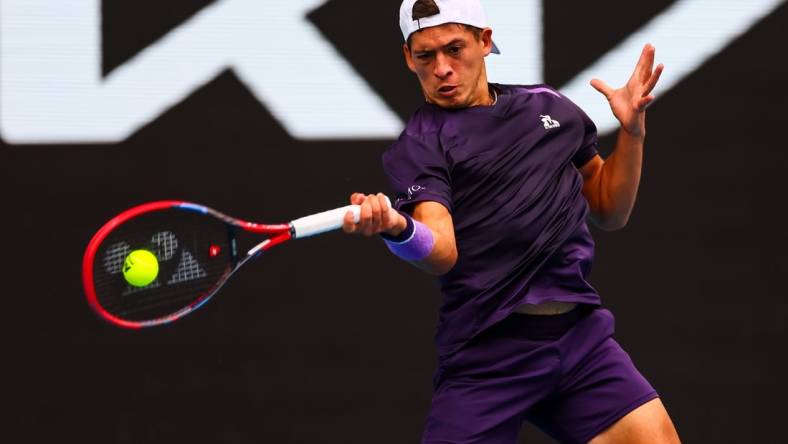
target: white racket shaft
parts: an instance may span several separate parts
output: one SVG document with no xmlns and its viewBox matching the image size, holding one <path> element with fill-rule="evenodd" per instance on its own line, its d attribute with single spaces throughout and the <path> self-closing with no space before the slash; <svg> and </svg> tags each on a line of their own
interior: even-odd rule
<svg viewBox="0 0 788 444">
<path fill-rule="evenodd" d="M 360 205 L 349 205 L 344 207 L 334 209 L 293 220 L 291 224 L 293 228 L 293 238 L 298 239 L 316 235 L 341 228 L 344 222 L 344 218 L 348 211 L 352 212 L 356 224 L 360 219 Z M 391 207 L 391 201 L 386 197 L 387 204 Z"/>
</svg>

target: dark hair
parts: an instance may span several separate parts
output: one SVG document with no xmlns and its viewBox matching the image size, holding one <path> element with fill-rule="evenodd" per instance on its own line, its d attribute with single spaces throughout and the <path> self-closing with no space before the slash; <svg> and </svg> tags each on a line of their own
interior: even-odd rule
<svg viewBox="0 0 788 444">
<path fill-rule="evenodd" d="M 483 30 L 480 28 L 465 24 L 460 24 L 458 23 L 455 25 L 463 27 L 466 30 L 472 33 L 477 41 L 481 40 L 481 36 Z M 410 49 L 412 42 L 412 33 L 408 38 L 406 43 Z M 418 32 L 420 31 L 415 31 Z"/>
<path fill-rule="evenodd" d="M 440 10 L 434 0 L 417 0 L 414 4 L 412 10 L 412 20 L 418 20 L 436 15 L 440 13 Z M 466 24 L 457 24 L 458 26 L 462 26 L 468 31 L 472 32 L 477 41 L 481 39 L 482 29 Z M 407 38 L 407 46 L 410 47 L 412 42 L 412 35 Z"/>
<path fill-rule="evenodd" d="M 414 3 L 412 10 L 412 20 L 418 20 L 439 14 L 440 10 L 436 3 L 432 0 L 419 0 Z"/>
<path fill-rule="evenodd" d="M 432 0 L 419 0 L 414 3 L 412 10 L 412 20 L 418 20 L 439 14 L 440 10 L 436 3 Z"/>
</svg>

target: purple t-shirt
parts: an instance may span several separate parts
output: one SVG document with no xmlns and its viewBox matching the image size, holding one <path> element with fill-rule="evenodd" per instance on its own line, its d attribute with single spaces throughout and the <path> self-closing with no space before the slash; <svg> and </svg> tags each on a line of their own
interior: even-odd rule
<svg viewBox="0 0 788 444">
<path fill-rule="evenodd" d="M 582 110 L 568 99 L 546 85 L 518 86 L 492 84 L 499 94 L 496 105 L 450 110 L 426 103 L 414 113 L 400 137 L 383 155 L 384 169 L 396 194 L 395 207 L 406 212 L 415 202 L 434 201 L 445 206 L 452 214 L 458 253 L 457 263 L 450 272 L 440 277 L 441 290 L 444 296 L 436 338 L 439 354 L 445 356 L 455 351 L 478 333 L 509 315 L 518 305 L 557 301 L 599 304 L 599 295 L 586 280 L 593 262 L 594 244 L 585 221 L 589 206 L 582 193 L 583 178 L 577 169 L 596 156 L 598 142 L 595 126 Z"/>
</svg>

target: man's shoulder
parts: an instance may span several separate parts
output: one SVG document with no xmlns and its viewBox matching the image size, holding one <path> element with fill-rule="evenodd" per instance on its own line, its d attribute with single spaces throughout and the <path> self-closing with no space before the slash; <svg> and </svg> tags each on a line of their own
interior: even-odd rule
<svg viewBox="0 0 788 444">
<path fill-rule="evenodd" d="M 395 159 L 399 159 L 403 157 L 412 157 L 415 155 L 433 155 L 441 151 L 440 134 L 443 123 L 443 117 L 440 112 L 435 112 L 434 107 L 422 106 L 413 113 L 402 131 L 396 141 L 389 145 L 382 156 L 385 165 Z"/>
<path fill-rule="evenodd" d="M 502 93 L 517 96 L 543 96 L 546 98 L 565 99 L 565 97 L 555 88 L 547 84 L 498 84 L 496 83 L 492 85 Z"/>
<path fill-rule="evenodd" d="M 439 108 L 425 104 L 417 109 L 409 118 L 402 132 L 402 136 L 419 138 L 437 133 L 440 129 L 443 123 L 444 117 Z"/>
<path fill-rule="evenodd" d="M 411 115 L 397 140 L 388 147 L 387 152 L 394 151 L 405 145 L 420 144 L 430 143 L 429 141 L 437 138 L 443 123 L 443 118 L 440 112 L 435 112 L 434 107 L 425 106 L 421 106 Z"/>
<path fill-rule="evenodd" d="M 580 107 L 569 98 L 562 94 L 558 89 L 546 84 L 533 84 L 531 85 L 497 85 L 500 89 L 500 93 L 509 96 L 509 100 L 513 109 L 520 110 L 529 110 L 535 107 L 541 108 L 548 107 L 551 109 L 564 109 L 585 119 L 587 118 Z"/>
<path fill-rule="evenodd" d="M 433 142 L 439 140 L 439 127 L 429 117 L 426 119 L 417 117 L 415 113 L 406 126 L 402 131 L 399 136 L 388 148 L 385 153 L 391 153 L 400 150 L 408 150 L 415 146 L 422 146 L 433 145 Z"/>
</svg>

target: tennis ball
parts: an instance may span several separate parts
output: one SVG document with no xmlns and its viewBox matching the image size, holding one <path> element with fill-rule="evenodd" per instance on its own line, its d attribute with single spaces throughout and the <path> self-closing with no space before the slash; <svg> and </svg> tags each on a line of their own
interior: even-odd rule
<svg viewBox="0 0 788 444">
<path fill-rule="evenodd" d="M 158 261 L 155 255 L 149 251 L 145 250 L 134 250 L 126 258 L 123 265 L 123 274 L 126 281 L 131 285 L 137 287 L 144 287 L 152 283 L 157 277 L 159 270 L 159 266 Z"/>
</svg>

